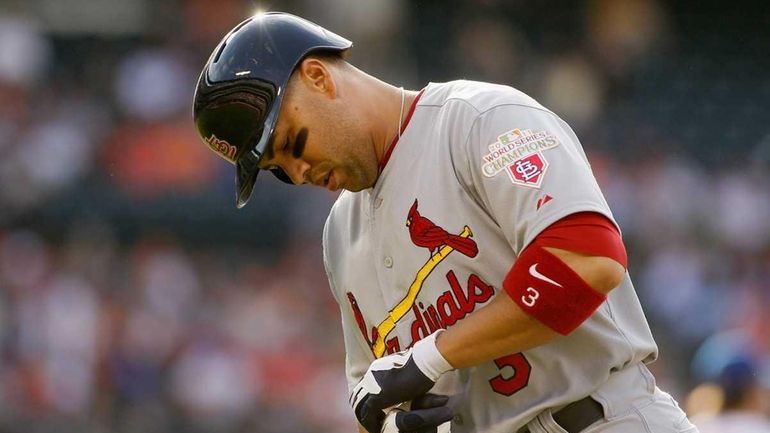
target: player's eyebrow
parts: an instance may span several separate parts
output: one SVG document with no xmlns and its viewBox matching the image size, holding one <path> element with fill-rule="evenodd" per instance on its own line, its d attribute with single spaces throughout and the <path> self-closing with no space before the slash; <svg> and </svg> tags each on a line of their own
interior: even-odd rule
<svg viewBox="0 0 770 433">
<path fill-rule="evenodd" d="M 309 131 L 307 127 L 302 127 L 296 137 L 292 150 L 292 155 L 295 159 L 299 159 L 303 154 L 307 138 Z M 272 160 L 275 156 L 275 133 L 269 139 L 262 161 L 267 162 Z M 289 141 L 288 135 L 285 141 Z"/>
<path fill-rule="evenodd" d="M 304 150 L 307 138 L 309 131 L 307 127 L 302 127 L 298 133 L 294 144 L 292 153 L 294 158 L 297 159 L 301 157 Z"/>
</svg>

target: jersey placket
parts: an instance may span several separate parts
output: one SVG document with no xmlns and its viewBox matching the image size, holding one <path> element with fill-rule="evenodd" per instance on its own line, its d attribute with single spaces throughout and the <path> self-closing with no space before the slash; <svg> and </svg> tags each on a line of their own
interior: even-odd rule
<svg viewBox="0 0 770 433">
<path fill-rule="evenodd" d="M 385 244 L 387 241 L 387 236 L 392 236 L 395 234 L 389 232 L 387 227 L 388 225 L 385 213 L 382 211 L 384 202 L 384 197 L 376 191 L 372 197 L 369 210 L 370 214 L 369 220 L 371 232 L 373 236 L 372 243 L 373 255 L 376 262 L 375 270 L 378 287 L 382 297 L 385 301 L 386 308 L 377 315 L 378 324 L 385 320 L 390 308 L 398 302 L 398 292 L 392 289 L 394 279 L 396 262 L 397 258 L 393 257 L 393 254 Z M 394 336 L 392 331 L 389 335 L 383 336 L 386 341 Z M 394 330 L 397 332 L 398 324 Z"/>
<path fill-rule="evenodd" d="M 370 215 L 369 220 L 372 237 L 372 246 L 374 257 L 378 262 L 376 268 L 376 277 L 381 295 L 385 302 L 385 307 L 379 315 L 379 320 L 383 322 L 388 316 L 389 311 L 396 307 L 405 297 L 408 289 L 408 283 L 399 277 L 409 270 L 403 268 L 410 265 L 410 245 L 403 245 L 398 242 L 408 235 L 406 224 L 407 208 L 398 209 L 398 201 L 393 197 L 398 197 L 404 190 L 392 189 L 398 186 L 392 180 L 402 179 L 405 174 L 398 171 L 400 165 L 391 161 L 380 176 L 380 180 L 373 190 L 369 207 Z M 389 341 L 397 337 L 400 351 L 406 349 L 412 342 L 408 317 L 412 315 L 411 311 L 404 317 L 398 317 L 393 330 L 384 339 L 387 347 Z M 398 152 L 394 152 L 393 159 L 398 158 Z"/>
<path fill-rule="evenodd" d="M 395 258 L 392 251 L 388 251 L 384 244 L 392 241 L 397 234 L 389 230 L 397 230 L 399 226 L 398 221 L 399 215 L 387 211 L 388 206 L 383 207 L 388 186 L 388 180 L 392 178 L 396 179 L 401 177 L 393 171 L 398 171 L 398 157 L 397 146 L 402 139 L 413 114 L 417 103 L 423 94 L 424 88 L 418 94 L 409 109 L 404 122 L 398 126 L 402 128 L 389 147 L 381 164 L 379 177 L 371 192 L 370 201 L 368 205 L 370 230 L 374 239 L 372 245 L 375 260 L 379 260 L 376 269 L 380 292 L 391 308 L 400 300 L 403 294 L 401 290 L 387 289 L 394 286 L 393 282 L 396 278 L 395 269 Z M 386 219 L 391 216 L 397 220 L 392 223 Z M 398 250 L 398 254 L 405 254 L 404 250 Z M 406 214 L 402 219 L 406 220 Z M 400 328 L 397 323 L 396 329 Z"/>
</svg>

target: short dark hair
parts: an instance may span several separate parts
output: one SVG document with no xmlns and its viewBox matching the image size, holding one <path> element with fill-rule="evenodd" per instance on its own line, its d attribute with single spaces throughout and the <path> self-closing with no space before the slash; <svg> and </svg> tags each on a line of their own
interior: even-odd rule
<svg viewBox="0 0 770 433">
<path fill-rule="evenodd" d="M 348 51 L 330 50 L 317 50 L 311 53 L 307 57 L 313 57 L 332 63 L 343 62 L 347 63 L 346 59 Z"/>
</svg>

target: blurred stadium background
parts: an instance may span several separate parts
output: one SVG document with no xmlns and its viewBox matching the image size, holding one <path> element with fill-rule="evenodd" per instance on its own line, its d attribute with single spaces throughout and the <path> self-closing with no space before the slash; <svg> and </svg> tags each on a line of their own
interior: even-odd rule
<svg viewBox="0 0 770 433">
<path fill-rule="evenodd" d="M 542 1 L 297 0 L 264 2 L 231 0 L 0 0 L 0 432 L 220 432 L 354 432 L 344 381 L 344 357 L 337 308 L 329 292 L 321 261 L 320 232 L 335 195 L 310 188 L 289 188 L 263 176 L 250 205 L 240 212 L 234 208 L 233 168 L 203 148 L 192 129 L 190 107 L 195 79 L 210 52 L 224 33 L 258 8 L 289 11 L 309 18 L 355 41 L 352 63 L 392 83 L 417 90 L 429 82 L 462 78 L 507 83 L 526 91 L 567 120 L 577 132 L 624 233 L 636 286 L 661 349 L 661 359 L 652 366 L 660 383 L 696 416 L 713 409 L 713 393 L 691 391 L 717 378 L 725 365 L 737 358 L 759 366 L 770 357 L 770 117 L 770 15 L 767 3 L 638 0 Z"/>
</svg>

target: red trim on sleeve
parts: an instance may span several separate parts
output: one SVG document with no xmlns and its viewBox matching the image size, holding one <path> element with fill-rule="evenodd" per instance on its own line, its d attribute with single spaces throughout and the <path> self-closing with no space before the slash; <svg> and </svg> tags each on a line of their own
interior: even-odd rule
<svg viewBox="0 0 770 433">
<path fill-rule="evenodd" d="M 403 133 L 410 121 L 417 104 L 425 89 L 422 89 L 417 95 L 411 105 L 408 111 L 403 123 L 401 127 L 400 133 L 395 136 L 390 146 L 386 151 L 379 163 L 379 172 L 382 172 L 390 158 L 392 153 L 396 146 L 400 137 Z"/>
<path fill-rule="evenodd" d="M 611 258 L 627 269 L 627 253 L 617 227 L 604 215 L 594 212 L 579 212 L 565 217 L 549 226 L 536 237 L 532 244 L 541 247 L 551 247 L 584 254 Z"/>
</svg>

